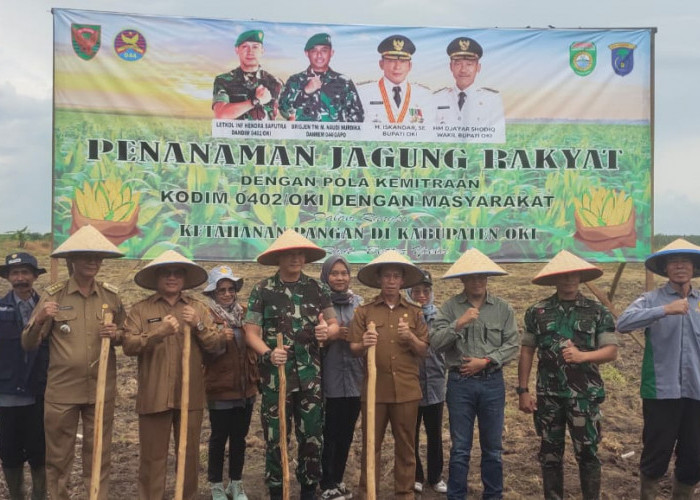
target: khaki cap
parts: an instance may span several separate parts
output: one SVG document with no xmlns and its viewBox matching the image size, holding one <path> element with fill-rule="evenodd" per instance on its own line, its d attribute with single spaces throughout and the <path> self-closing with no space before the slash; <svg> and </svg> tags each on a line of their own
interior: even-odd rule
<svg viewBox="0 0 700 500">
<path fill-rule="evenodd" d="M 257 263 L 264 265 L 278 265 L 278 260 L 281 253 L 291 250 L 302 250 L 306 257 L 306 263 L 314 262 L 321 259 L 326 256 L 326 251 L 292 229 L 288 229 L 273 242 L 270 247 L 257 257 Z"/>
<path fill-rule="evenodd" d="M 409 260 L 397 251 L 389 250 L 380 255 L 373 260 L 361 269 L 359 271 L 357 275 L 358 280 L 365 285 L 374 288 L 381 288 L 378 272 L 382 266 L 388 265 L 397 266 L 403 270 L 404 278 L 404 282 L 402 288 L 410 288 L 422 282 L 425 276 L 423 272 Z"/>
<path fill-rule="evenodd" d="M 467 275 L 480 274 L 492 276 L 507 275 L 508 273 L 491 259 L 476 248 L 471 248 L 466 251 L 448 270 L 442 277 L 442 279 L 457 278 Z"/>
<path fill-rule="evenodd" d="M 649 256 L 644 263 L 647 269 L 656 274 L 664 277 L 668 277 L 665 269 L 667 258 L 674 255 L 687 257 L 691 259 L 694 266 L 693 273 L 693 277 L 700 277 L 700 246 L 695 245 L 681 238 L 675 240 L 658 251 Z"/>
<path fill-rule="evenodd" d="M 135 275 L 134 279 L 135 283 L 143 288 L 153 290 L 157 290 L 158 270 L 165 267 L 170 266 L 185 269 L 185 280 L 183 289 L 190 289 L 198 286 L 207 281 L 207 271 L 202 267 L 173 250 L 167 250 L 149 263 Z"/>
<path fill-rule="evenodd" d="M 603 270 L 591 264 L 577 256 L 565 250 L 561 250 L 550 262 L 546 264 L 532 280 L 533 284 L 548 286 L 555 286 L 558 276 L 570 273 L 580 273 L 582 283 L 596 279 L 603 275 Z"/>
<path fill-rule="evenodd" d="M 64 258 L 78 254 L 96 254 L 103 258 L 114 258 L 123 257 L 123 253 L 101 233 L 91 225 L 87 225 L 80 228 L 74 233 L 57 248 L 52 252 L 51 257 L 56 258 Z"/>
</svg>

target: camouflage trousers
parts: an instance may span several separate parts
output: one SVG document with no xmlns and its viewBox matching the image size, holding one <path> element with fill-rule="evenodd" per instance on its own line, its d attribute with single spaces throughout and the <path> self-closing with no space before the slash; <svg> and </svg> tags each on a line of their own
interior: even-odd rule
<svg viewBox="0 0 700 500">
<path fill-rule="evenodd" d="M 537 395 L 537 409 L 534 414 L 534 423 L 537 435 L 541 437 L 541 446 L 538 458 L 543 469 L 562 467 L 565 445 L 566 427 L 568 426 L 574 450 L 575 456 L 580 468 L 600 469 L 600 461 L 597 455 L 598 446 L 601 436 L 600 418 L 601 420 L 600 401 L 580 398 L 565 398 Z"/>
<path fill-rule="evenodd" d="M 315 485 L 321 480 L 321 457 L 323 442 L 323 413 L 322 390 L 320 384 L 312 384 L 310 388 L 288 393 L 286 400 L 287 443 L 291 434 L 292 418 L 294 422 L 294 429 L 298 447 L 298 456 L 296 474 L 298 482 L 303 486 Z M 278 488 L 282 486 L 281 454 L 279 444 L 279 415 L 278 392 L 263 386 L 261 402 L 261 419 L 264 436 L 266 442 L 265 465 L 265 481 L 268 488 Z"/>
</svg>

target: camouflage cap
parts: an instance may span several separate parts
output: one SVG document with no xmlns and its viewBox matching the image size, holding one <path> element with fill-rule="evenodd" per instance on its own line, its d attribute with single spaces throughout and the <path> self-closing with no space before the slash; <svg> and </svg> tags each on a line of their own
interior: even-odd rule
<svg viewBox="0 0 700 500">
<path fill-rule="evenodd" d="M 402 35 L 393 35 L 386 38 L 378 45 L 377 49 L 383 58 L 410 60 L 412 56 L 416 51 L 416 47 L 410 39 Z"/>
<path fill-rule="evenodd" d="M 264 34 L 262 30 L 249 30 L 244 32 L 239 35 L 236 41 L 235 47 L 241 46 L 240 45 L 245 42 L 257 42 L 261 44 L 263 43 Z"/>
<path fill-rule="evenodd" d="M 304 51 L 309 51 L 314 47 L 319 45 L 324 46 L 332 47 L 331 38 L 329 34 L 325 33 L 317 33 L 310 37 L 306 43 L 305 48 L 304 46 Z"/>
<path fill-rule="evenodd" d="M 483 50 L 480 44 L 473 39 L 468 37 L 458 37 L 449 43 L 446 50 L 448 56 L 452 59 L 480 59 L 483 54 Z"/>
</svg>

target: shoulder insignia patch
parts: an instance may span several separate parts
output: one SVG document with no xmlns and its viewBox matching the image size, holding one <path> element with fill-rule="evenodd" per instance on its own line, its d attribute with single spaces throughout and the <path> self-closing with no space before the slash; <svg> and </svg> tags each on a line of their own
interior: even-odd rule
<svg viewBox="0 0 700 500">
<path fill-rule="evenodd" d="M 54 283 L 44 289 L 45 292 L 50 295 L 54 295 L 55 294 L 62 289 L 67 285 L 67 281 L 64 281 L 60 282 Z"/>
<path fill-rule="evenodd" d="M 102 285 L 103 288 L 115 294 L 117 294 L 120 292 L 119 291 L 118 287 L 106 282 L 103 282 Z"/>
</svg>

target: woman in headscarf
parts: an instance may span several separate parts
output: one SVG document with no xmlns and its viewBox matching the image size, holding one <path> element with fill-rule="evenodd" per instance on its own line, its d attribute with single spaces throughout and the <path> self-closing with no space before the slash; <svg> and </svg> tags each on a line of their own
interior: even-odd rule
<svg viewBox="0 0 700 500">
<path fill-rule="evenodd" d="M 331 297 L 340 327 L 338 338 L 329 340 L 326 345 L 326 351 L 323 360 L 323 390 L 325 402 L 324 446 L 322 456 L 322 468 L 323 474 L 321 482 L 322 499 L 351 498 L 343 480 L 343 476 L 356 422 L 361 408 L 360 397 L 361 384 L 364 376 L 363 359 L 353 356 L 348 341 L 348 327 L 352 319 L 355 308 L 362 303 L 362 299 L 350 290 L 351 277 L 349 264 L 343 256 L 332 255 L 323 264 L 320 279 L 331 288 Z"/>
<path fill-rule="evenodd" d="M 425 476 L 419 454 L 420 426 L 422 420 L 425 428 L 427 443 L 427 481 L 437 493 L 446 493 L 447 487 L 441 476 L 443 467 L 442 430 L 443 411 L 446 385 L 444 357 L 429 346 L 428 354 L 422 361 L 420 367 L 420 383 L 423 396 L 419 404 L 415 441 L 416 472 L 414 490 L 422 493 Z M 422 282 L 406 290 L 408 300 L 422 307 L 424 317 L 429 329 L 438 311 L 434 303 L 433 283 L 430 272 L 423 270 L 424 276 Z"/>
<path fill-rule="evenodd" d="M 217 266 L 209 272 L 208 285 L 202 292 L 208 297 L 213 320 L 226 341 L 222 355 L 207 360 L 205 364 L 205 377 L 207 401 L 211 426 L 208 459 L 208 476 L 213 500 L 227 500 L 227 495 L 234 500 L 248 500 L 242 484 L 242 471 L 245 457 L 246 437 L 250 425 L 258 381 L 257 358 L 254 352 L 246 347 L 245 336 L 242 326 L 246 308 L 237 302 L 237 294 L 243 286 L 243 279 L 236 277 L 229 266 Z M 229 473 L 230 481 L 225 491 L 223 485 L 223 469 L 225 449 L 227 439 L 229 443 Z"/>
</svg>

